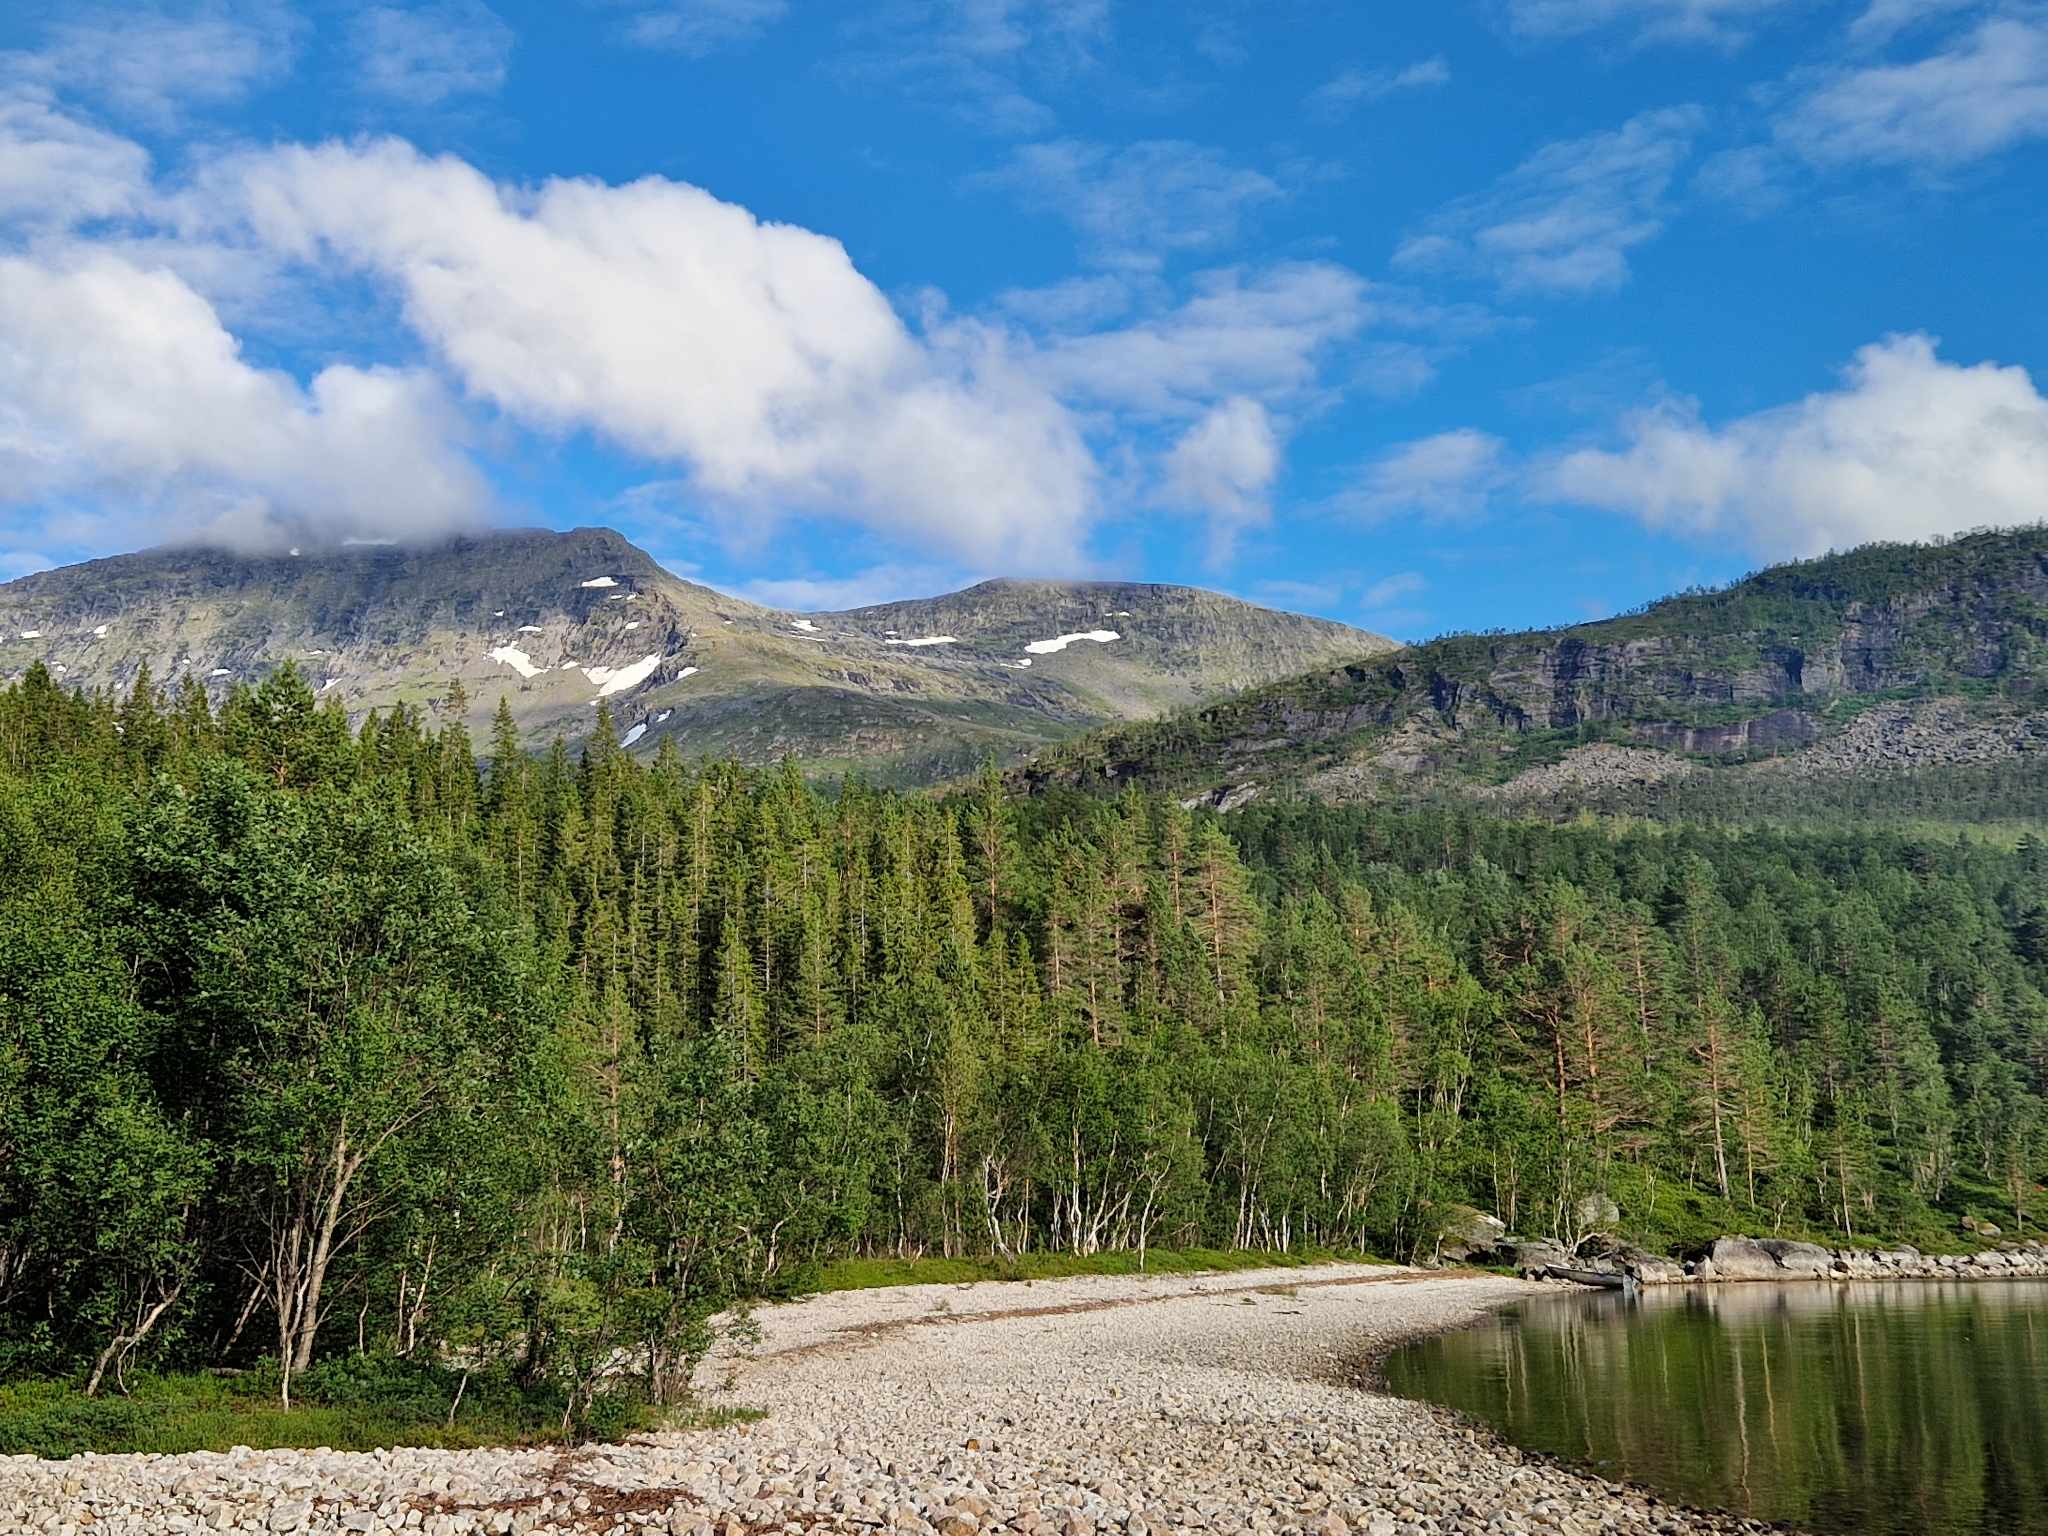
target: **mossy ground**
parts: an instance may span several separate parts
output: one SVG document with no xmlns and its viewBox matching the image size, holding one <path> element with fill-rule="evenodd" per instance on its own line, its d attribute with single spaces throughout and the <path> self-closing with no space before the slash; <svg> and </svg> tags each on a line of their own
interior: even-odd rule
<svg viewBox="0 0 2048 1536">
<path fill-rule="evenodd" d="M 1355 1254 L 1344 1254 L 1323 1250 L 1264 1251 L 1188 1250 L 1148 1250 L 1142 1265 L 1136 1252 L 1114 1252 L 1080 1256 L 1064 1253 L 1029 1253 L 1010 1260 L 998 1257 L 855 1258 L 834 1261 L 819 1268 L 813 1290 L 840 1291 L 913 1284 L 961 1284 L 982 1281 L 1022 1281 L 1091 1275 L 1183 1274 L 1214 1271 L 1224 1273 L 1338 1262 L 1388 1262 Z"/>
</svg>

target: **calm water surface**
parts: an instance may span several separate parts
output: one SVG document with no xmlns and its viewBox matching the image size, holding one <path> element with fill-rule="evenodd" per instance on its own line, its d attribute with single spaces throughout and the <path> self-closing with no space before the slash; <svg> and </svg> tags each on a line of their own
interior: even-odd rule
<svg viewBox="0 0 2048 1536">
<path fill-rule="evenodd" d="M 1396 1392 L 1460 1409 L 1493 1423 L 1511 1440 L 1653 1488 L 1669 1498 L 1830 1533 L 1934 1533 L 1938 1536 L 2048 1536 L 2048 1282 L 1756 1285 L 1646 1292 L 1640 1300 L 1604 1293 L 1536 1300 L 1472 1328 L 1407 1346 L 1387 1360 L 1387 1376 Z"/>
</svg>

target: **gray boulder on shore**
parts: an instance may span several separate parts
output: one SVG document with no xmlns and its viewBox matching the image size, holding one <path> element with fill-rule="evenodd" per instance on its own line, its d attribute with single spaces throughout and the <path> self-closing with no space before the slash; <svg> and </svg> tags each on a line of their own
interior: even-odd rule
<svg viewBox="0 0 2048 1536">
<path fill-rule="evenodd" d="M 1541 1277 L 1554 1267 L 1569 1267 L 1572 1262 L 1571 1256 L 1561 1244 L 1550 1240 L 1509 1237 L 1504 1240 L 1491 1256 L 1492 1262 L 1510 1269 L 1523 1278 Z"/>
<path fill-rule="evenodd" d="M 1553 1239 L 1507 1235 L 1500 1219 L 1465 1205 L 1439 1207 L 1439 1262 L 1492 1264 L 1529 1279 L 1570 1271 L 1580 1275 L 1628 1277 L 1647 1287 L 1693 1282 L 1771 1282 L 1826 1279 L 1975 1278 L 2009 1276 L 2048 1277 L 2048 1242 L 2006 1240 L 1977 1254 L 1928 1256 L 1908 1243 L 1885 1248 L 1830 1248 L 1800 1240 L 1724 1235 L 1682 1263 L 1608 1237 L 1593 1236 L 1572 1249 Z"/>
<path fill-rule="evenodd" d="M 1824 1278 L 1835 1272 L 1835 1255 L 1819 1245 L 1794 1241 L 1729 1236 L 1716 1239 L 1704 1259 L 1694 1266 L 1695 1278 L 1722 1281 L 1771 1281 L 1795 1278 Z"/>
<path fill-rule="evenodd" d="M 1498 1218 L 1469 1206 L 1452 1204 L 1442 1207 L 1435 1213 L 1439 1230 L 1438 1252 L 1442 1258 L 1455 1261 L 1474 1260 L 1493 1253 L 1506 1236 L 1506 1224 Z"/>
</svg>

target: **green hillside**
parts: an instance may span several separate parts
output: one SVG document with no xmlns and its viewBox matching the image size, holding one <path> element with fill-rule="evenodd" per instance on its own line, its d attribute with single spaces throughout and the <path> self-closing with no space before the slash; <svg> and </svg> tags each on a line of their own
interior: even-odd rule
<svg viewBox="0 0 2048 1536">
<path fill-rule="evenodd" d="M 1729 804 L 1833 793 L 1830 785 L 1951 770 L 1980 776 L 2032 760 L 2048 743 L 2041 688 L 2048 659 L 2048 530 L 2034 528 L 1921 545 L 1881 545 L 1762 571 L 1724 590 L 1681 594 L 1615 619 L 1551 630 L 1451 636 L 1351 665 L 1318 669 L 1156 722 L 1105 730 L 1046 752 L 1023 773 L 1028 784 L 1103 789 L 1134 782 L 1228 805 L 1287 788 L 1341 801 L 1452 794 L 1508 807 L 1649 809 L 1675 802 Z"/>
</svg>

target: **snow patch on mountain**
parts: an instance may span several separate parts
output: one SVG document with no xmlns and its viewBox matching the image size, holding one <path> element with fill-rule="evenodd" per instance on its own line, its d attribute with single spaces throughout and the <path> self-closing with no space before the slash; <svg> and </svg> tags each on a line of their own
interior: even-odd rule
<svg viewBox="0 0 2048 1536">
<path fill-rule="evenodd" d="M 520 648 L 508 645 L 495 648 L 488 653 L 489 658 L 511 667 L 523 678 L 530 679 L 546 669 L 535 667 L 528 655 Z"/>
<path fill-rule="evenodd" d="M 1032 655 L 1043 655 L 1061 652 L 1074 642 L 1110 643 L 1121 638 L 1119 632 L 1111 630 L 1090 630 L 1092 631 L 1064 634 L 1051 639 L 1031 642 L 1025 646 L 1026 652 Z"/>
<path fill-rule="evenodd" d="M 586 667 L 582 669 L 591 682 L 599 685 L 599 698 L 610 697 L 637 686 L 648 678 L 658 667 L 662 658 L 659 654 L 651 654 L 617 669 L 604 666 Z"/>
</svg>

